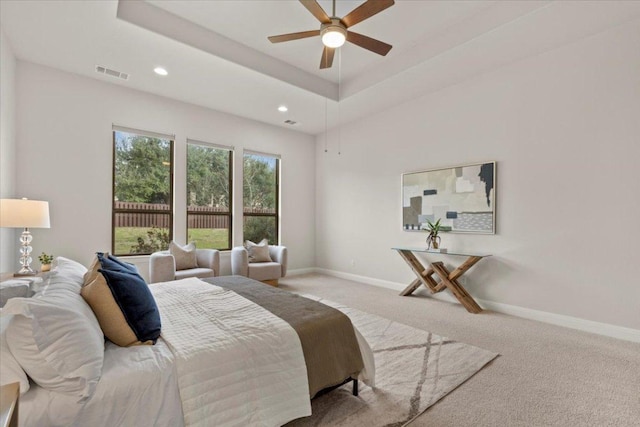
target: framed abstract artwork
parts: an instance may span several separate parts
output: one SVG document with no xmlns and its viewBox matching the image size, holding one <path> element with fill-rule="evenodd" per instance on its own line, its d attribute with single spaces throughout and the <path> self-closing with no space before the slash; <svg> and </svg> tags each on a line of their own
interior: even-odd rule
<svg viewBox="0 0 640 427">
<path fill-rule="evenodd" d="M 496 161 L 407 173 L 402 174 L 402 207 L 403 229 L 407 231 L 426 230 L 428 221 L 433 222 L 441 219 L 441 230 L 450 232 L 495 234 L 496 198 L 495 194 L 496 182 Z"/>
</svg>

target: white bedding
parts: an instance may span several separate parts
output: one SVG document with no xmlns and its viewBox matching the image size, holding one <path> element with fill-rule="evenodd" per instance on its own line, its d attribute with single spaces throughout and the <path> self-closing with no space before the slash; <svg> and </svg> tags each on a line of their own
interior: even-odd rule
<svg viewBox="0 0 640 427">
<path fill-rule="evenodd" d="M 306 367 L 297 333 L 284 321 L 235 293 L 194 279 L 151 285 L 152 290 L 162 313 L 163 335 L 154 346 L 119 347 L 110 342 L 106 342 L 102 376 L 91 399 L 77 404 L 77 397 L 48 391 L 34 384 L 20 399 L 20 426 L 138 426 L 181 427 L 186 424 L 214 426 L 281 425 L 290 420 L 311 414 Z M 359 378 L 372 386 L 375 371 L 371 349 L 356 329 L 365 367 Z"/>
<path fill-rule="evenodd" d="M 48 391 L 33 384 L 28 392 L 20 397 L 19 425 L 32 427 L 53 426 L 140 426 L 183 427 L 183 418 L 174 366 L 174 356 L 164 341 L 160 338 L 156 345 L 121 348 L 110 342 L 106 342 L 102 376 L 91 399 L 82 403 L 77 403 L 77 397 Z"/>
<path fill-rule="evenodd" d="M 278 426 L 297 418 L 311 415 L 306 366 L 298 334 L 289 324 L 258 305 L 231 291 L 192 278 L 178 281 L 155 284 L 150 287 L 158 305 L 162 320 L 162 336 L 174 352 L 185 425 L 190 426 Z"/>
</svg>

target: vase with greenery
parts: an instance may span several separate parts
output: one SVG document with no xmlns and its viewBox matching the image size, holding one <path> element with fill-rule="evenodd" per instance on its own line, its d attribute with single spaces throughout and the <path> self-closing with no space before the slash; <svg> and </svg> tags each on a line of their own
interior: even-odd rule
<svg viewBox="0 0 640 427">
<path fill-rule="evenodd" d="M 42 252 L 42 254 L 38 256 L 38 259 L 42 265 L 41 267 L 41 271 L 44 272 L 50 271 L 51 267 L 51 264 L 54 258 L 53 255 L 49 255 L 44 252 Z"/>
<path fill-rule="evenodd" d="M 434 223 L 430 222 L 432 221 L 427 220 L 427 227 L 426 231 L 430 232 L 426 240 L 428 247 L 427 249 L 439 249 L 441 239 L 439 235 L 441 228 L 441 219 L 439 219 Z"/>
</svg>

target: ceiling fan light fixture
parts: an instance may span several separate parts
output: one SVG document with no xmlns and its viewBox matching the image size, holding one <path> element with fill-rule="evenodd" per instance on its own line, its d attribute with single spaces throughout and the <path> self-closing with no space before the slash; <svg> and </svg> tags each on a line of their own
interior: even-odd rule
<svg viewBox="0 0 640 427">
<path fill-rule="evenodd" d="M 323 43 L 326 47 L 333 48 L 339 48 L 344 44 L 346 40 L 347 30 L 343 26 L 335 22 L 340 20 L 333 20 L 332 24 L 329 24 L 323 27 L 321 31 L 321 38 Z"/>
<path fill-rule="evenodd" d="M 331 15 L 327 14 L 317 0 L 298 0 L 321 24 L 320 30 L 313 30 L 269 36 L 268 40 L 272 43 L 280 43 L 320 36 L 324 46 L 319 67 L 321 70 L 332 67 L 335 50 L 343 45 L 347 41 L 362 48 L 382 56 L 386 56 L 393 46 L 379 40 L 351 31 L 347 29 L 387 9 L 395 4 L 395 0 L 366 0 L 342 18 L 336 16 L 336 0 L 332 1 L 333 10 Z"/>
</svg>

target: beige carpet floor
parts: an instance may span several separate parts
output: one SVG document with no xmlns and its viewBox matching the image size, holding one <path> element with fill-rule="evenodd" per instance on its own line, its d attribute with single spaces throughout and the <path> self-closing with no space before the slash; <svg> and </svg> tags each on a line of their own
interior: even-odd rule
<svg viewBox="0 0 640 427">
<path fill-rule="evenodd" d="M 475 315 L 470 314 L 460 305 L 428 298 L 426 292 L 420 291 L 416 296 L 400 297 L 396 291 L 318 274 L 309 274 L 281 279 L 280 284 L 281 289 L 316 295 L 364 311 L 500 354 L 494 361 L 430 408 L 413 422 L 410 426 L 636 426 L 640 426 L 640 344 L 628 342 L 488 311 Z"/>
<path fill-rule="evenodd" d="M 351 427 L 361 425 L 387 427 L 403 427 L 444 396 L 462 384 L 497 357 L 496 353 L 450 339 L 331 301 L 307 294 L 302 294 L 308 298 L 319 301 L 345 313 L 369 344 L 375 360 L 375 387 L 362 386 L 357 397 L 352 395 L 352 388 L 349 384 L 312 400 L 312 415 L 289 423 L 286 427 L 316 427 L 320 426 Z"/>
</svg>

